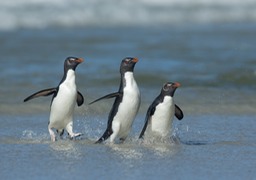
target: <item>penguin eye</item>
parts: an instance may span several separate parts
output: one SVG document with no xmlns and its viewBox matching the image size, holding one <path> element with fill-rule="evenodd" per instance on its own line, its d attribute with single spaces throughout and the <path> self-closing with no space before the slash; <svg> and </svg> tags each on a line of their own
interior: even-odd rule
<svg viewBox="0 0 256 180">
<path fill-rule="evenodd" d="M 163 88 L 164 91 L 168 91 L 169 87 L 168 89 L 168 85 L 165 85 Z"/>
<path fill-rule="evenodd" d="M 125 61 L 125 64 L 129 64 L 130 62 L 130 60 L 129 59 L 125 59 L 124 63 Z"/>
<path fill-rule="evenodd" d="M 67 61 L 70 63 L 71 63 L 76 60 L 73 58 L 71 58 Z"/>
<path fill-rule="evenodd" d="M 165 84 L 163 87 L 164 92 L 165 91 L 169 91 L 169 90 L 171 86 L 171 84 Z"/>
</svg>

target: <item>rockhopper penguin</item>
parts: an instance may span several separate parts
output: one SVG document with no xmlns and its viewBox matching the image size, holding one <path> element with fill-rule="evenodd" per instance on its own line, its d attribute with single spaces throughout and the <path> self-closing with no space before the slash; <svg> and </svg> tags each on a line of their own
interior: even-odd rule
<svg viewBox="0 0 256 180">
<path fill-rule="evenodd" d="M 168 82 L 163 85 L 163 86 L 160 93 L 149 107 L 145 118 L 145 123 L 143 128 L 138 138 L 142 138 L 144 135 L 144 133 L 150 136 L 154 136 L 167 137 L 171 136 L 171 135 L 172 124 L 174 116 L 176 116 L 180 121 L 183 117 L 183 113 L 181 109 L 175 104 L 173 98 L 175 91 L 180 85 L 180 83 L 174 83 Z"/>
<path fill-rule="evenodd" d="M 91 104 L 97 101 L 108 98 L 115 98 L 115 100 L 111 110 L 108 117 L 107 129 L 102 136 L 96 143 L 100 143 L 104 141 L 110 137 L 110 143 L 114 143 L 117 137 L 122 143 L 126 139 L 131 129 L 134 120 L 137 113 L 139 109 L 140 103 L 140 92 L 134 77 L 133 73 L 135 65 L 138 61 L 138 58 L 127 57 L 122 60 L 120 67 L 121 80 L 118 92 L 112 93 L 98 99 L 89 104 Z"/>
<path fill-rule="evenodd" d="M 65 128 L 71 138 L 73 138 L 82 135 L 81 133 L 73 133 L 73 115 L 76 102 L 79 107 L 84 103 L 84 99 L 82 95 L 77 89 L 75 81 L 75 70 L 78 65 L 83 62 L 83 58 L 69 57 L 64 61 L 64 74 L 62 79 L 57 87 L 53 88 L 45 89 L 35 93 L 23 100 L 25 102 L 37 97 L 53 95 L 51 103 L 49 121 L 48 128 L 52 141 L 56 141 L 56 137 L 53 129 L 56 129 L 59 135 L 62 137 Z"/>
</svg>

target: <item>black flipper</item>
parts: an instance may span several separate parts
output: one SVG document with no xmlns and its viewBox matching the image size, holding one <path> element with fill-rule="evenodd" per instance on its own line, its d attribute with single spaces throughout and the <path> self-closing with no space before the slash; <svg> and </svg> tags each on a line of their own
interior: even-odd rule
<svg viewBox="0 0 256 180">
<path fill-rule="evenodd" d="M 104 96 L 98 99 L 97 99 L 94 101 L 88 104 L 90 105 L 94 103 L 103 99 L 107 99 L 117 97 L 121 97 L 122 95 L 122 93 L 118 92 L 114 92 L 116 93 L 112 93 Z"/>
<path fill-rule="evenodd" d="M 35 98 L 42 96 L 48 96 L 53 94 L 57 92 L 57 88 L 48 88 L 50 89 L 45 89 L 37 92 L 33 94 L 25 99 L 24 98 L 24 102 L 28 101 Z"/>
<path fill-rule="evenodd" d="M 148 123 L 150 119 L 150 117 L 154 114 L 155 110 L 155 106 L 153 105 L 151 105 L 148 110 L 145 118 L 145 123 L 143 128 L 139 136 L 139 138 L 143 138 L 145 132 L 148 125 Z"/>
<path fill-rule="evenodd" d="M 84 103 L 84 99 L 82 94 L 78 91 L 77 92 L 77 105 L 80 106 Z"/>
<path fill-rule="evenodd" d="M 175 103 L 175 115 L 178 119 L 179 120 L 183 119 L 184 116 L 182 111 Z"/>
</svg>

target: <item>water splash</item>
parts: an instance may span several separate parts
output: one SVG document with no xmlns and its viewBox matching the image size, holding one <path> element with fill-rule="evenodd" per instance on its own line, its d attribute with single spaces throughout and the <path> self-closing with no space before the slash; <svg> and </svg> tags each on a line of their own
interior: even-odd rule
<svg viewBox="0 0 256 180">
<path fill-rule="evenodd" d="M 44 133 L 39 133 L 35 132 L 32 130 L 24 130 L 22 133 L 22 135 L 20 139 L 21 140 L 17 142 L 20 143 L 30 143 L 28 144 L 32 143 L 34 144 L 49 143 L 50 141 L 48 134 Z"/>
</svg>

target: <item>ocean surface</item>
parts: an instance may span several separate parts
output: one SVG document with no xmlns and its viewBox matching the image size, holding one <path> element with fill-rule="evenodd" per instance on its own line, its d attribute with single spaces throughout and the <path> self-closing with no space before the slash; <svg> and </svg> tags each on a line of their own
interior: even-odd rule
<svg viewBox="0 0 256 180">
<path fill-rule="evenodd" d="M 161 0 L 115 1 L 90 0 L 86 1 L 78 0 L 71 1 L 65 0 L 5 0 L 0 2 L 0 63 L 0 146 L 1 162 L 0 169 L 1 179 L 149 179 L 256 179 L 256 65 L 256 2 L 249 0 L 239 1 L 224 0 L 220 1 L 206 0 L 175 0 L 169 1 Z M 85 61 L 76 68 L 76 81 L 79 91 L 84 95 L 85 101 L 84 105 L 75 109 L 74 120 L 74 131 L 85 134 L 75 140 L 70 140 L 66 137 L 52 144 L 47 127 L 51 97 L 41 97 L 24 103 L 23 99 L 39 90 L 57 86 L 62 77 L 64 59 L 69 56 L 83 57 Z M 114 99 L 103 100 L 89 106 L 90 102 L 104 95 L 118 90 L 120 78 L 119 69 L 121 60 L 127 56 L 139 58 L 134 73 L 142 98 L 141 106 L 128 139 L 122 144 L 94 144 L 106 128 L 108 114 Z M 183 110 L 184 120 L 174 120 L 173 135 L 177 141 L 137 140 L 144 123 L 145 115 L 148 107 L 159 93 L 163 84 L 168 81 L 181 83 L 174 96 L 175 102 Z"/>
</svg>

